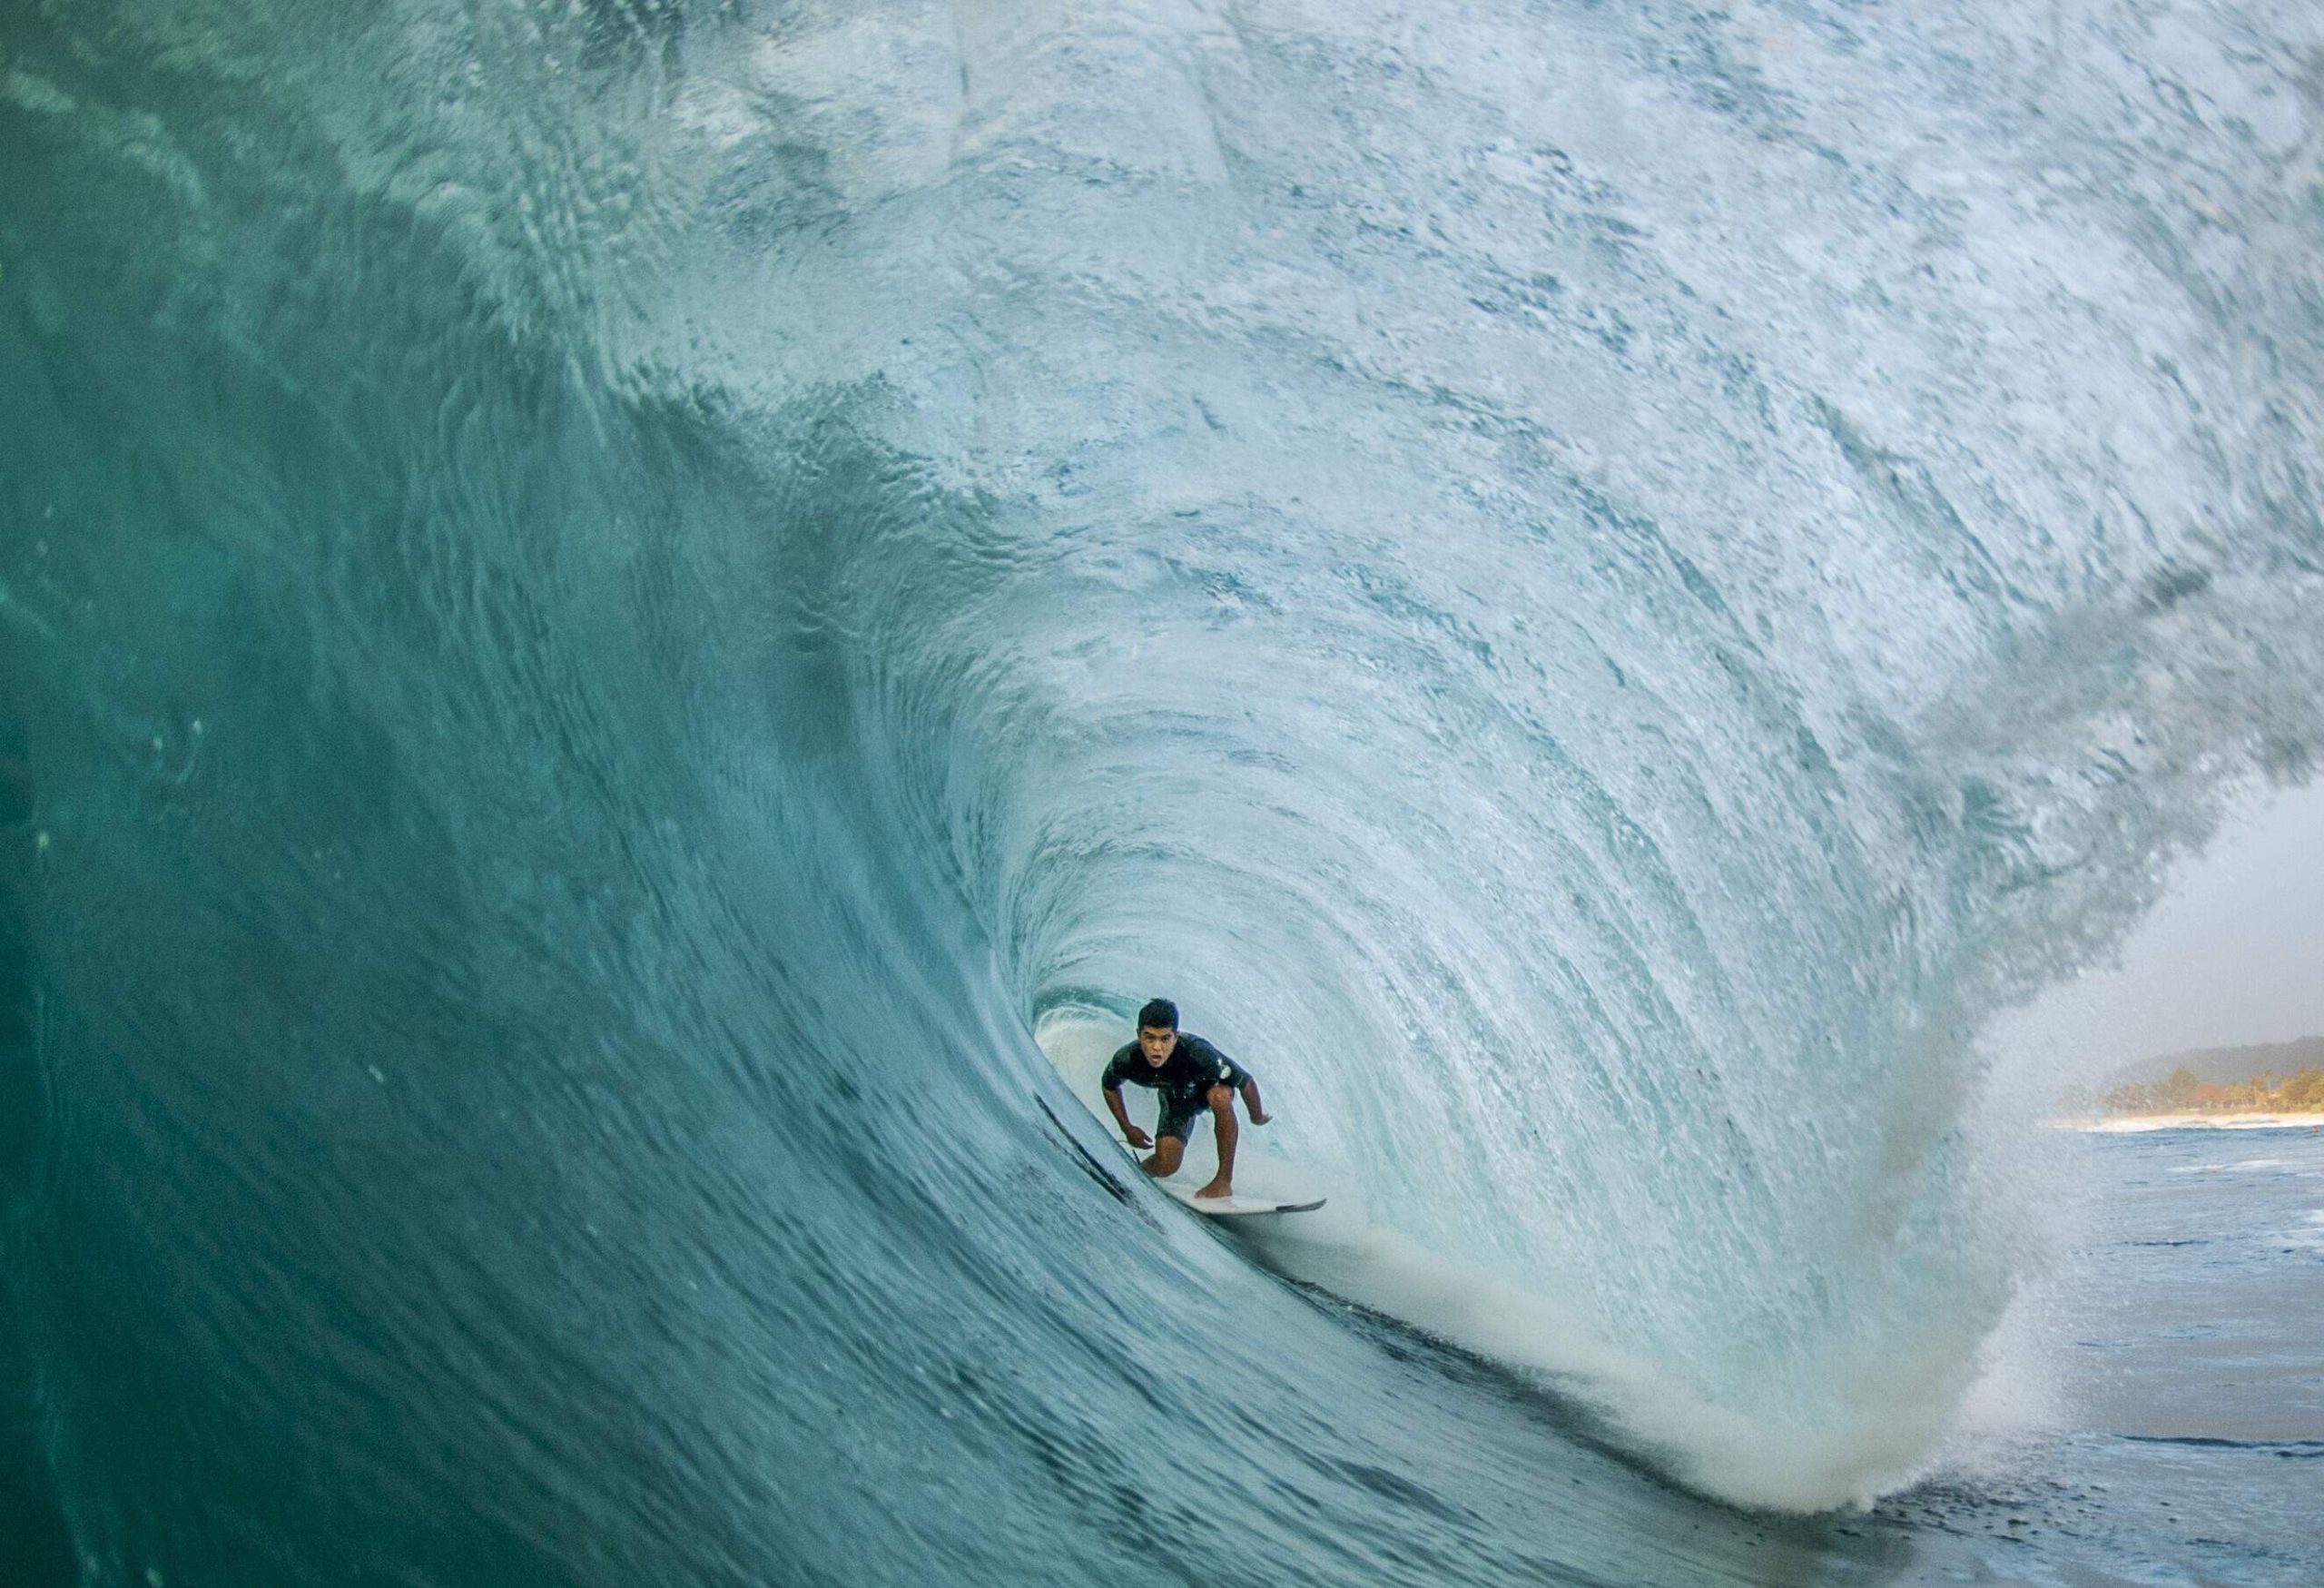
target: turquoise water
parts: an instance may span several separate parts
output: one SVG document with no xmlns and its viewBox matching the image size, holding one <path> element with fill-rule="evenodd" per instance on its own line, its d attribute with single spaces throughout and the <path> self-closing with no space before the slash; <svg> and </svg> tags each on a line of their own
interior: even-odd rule
<svg viewBox="0 0 2324 1588">
<path fill-rule="evenodd" d="M 1751 8 L 530 5 L 91 4 L 19 9 L 0 33 L 0 946 L 11 994 L 0 1070 L 6 1567 L 28 1583 L 1881 1582 L 1955 1570 L 1951 1532 L 1879 1505 L 2002 1480 L 1961 1454 L 2030 1298 L 2054 1282 L 2052 1154 L 1994 1099 L 1975 1040 L 1989 1015 L 2104 950 L 2242 788 L 2313 771 L 2323 670 L 2316 15 L 2307 7 Z M 1153 992 L 1259 1071 L 1278 1110 L 1250 1168 L 1331 1189 L 1333 1221 L 1262 1246 L 1226 1244 L 1129 1179 L 1069 1076 Z M 2250 1581 L 2317 1559 L 2260 1520 Z"/>
</svg>

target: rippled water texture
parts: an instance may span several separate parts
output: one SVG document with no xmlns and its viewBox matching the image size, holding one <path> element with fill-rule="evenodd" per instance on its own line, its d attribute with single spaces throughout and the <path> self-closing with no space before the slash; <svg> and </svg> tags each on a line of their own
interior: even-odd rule
<svg viewBox="0 0 2324 1588">
<path fill-rule="evenodd" d="M 18 8 L 0 34 L 0 1199 L 8 1305 L 0 1336 L 0 1563 L 34 1583 L 1884 1582 L 1925 1560 L 1913 1528 L 1832 1516 L 1926 1471 L 2043 1245 L 2041 1157 L 1985 1102 L 1974 1035 L 1991 1012 L 2105 949 L 2241 787 L 2312 772 L 2324 656 L 2318 489 L 2324 24 L 2309 5 L 1537 6 L 290 4 L 81 0 Z M 1273 1251 L 1222 1242 L 1137 1183 L 1068 1077 L 1154 991 L 1262 1075 L 1280 1120 L 1253 1137 L 1253 1169 L 1332 1187 L 1334 1222 Z"/>
</svg>

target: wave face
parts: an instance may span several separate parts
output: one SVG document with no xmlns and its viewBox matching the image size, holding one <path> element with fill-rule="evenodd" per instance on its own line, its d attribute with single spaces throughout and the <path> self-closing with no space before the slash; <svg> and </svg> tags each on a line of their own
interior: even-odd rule
<svg viewBox="0 0 2324 1588">
<path fill-rule="evenodd" d="M 1979 1112 L 1981 1022 L 2116 939 L 2240 785 L 2310 773 L 2324 670 L 2319 16 L 2293 5 L 2218 11 L 1493 6 L 590 5 L 250 5 L 224 15 L 120 0 L 12 27 L 0 73 L 0 520 L 12 1001 L 0 1161 L 10 1277 L 4 1348 L 30 1561 L 94 1582 L 1165 1581 L 1786 1580 L 1734 1527 L 1683 1547 L 1640 1544 L 1698 1499 L 1812 1511 L 1905 1482 L 1944 1431 L 2032 1248 L 2008 1141 Z M 1331 1183 L 1350 1220 L 1292 1287 L 1118 1179 L 1049 1039 L 1160 991 L 1266 1081 L 1270 1159 Z"/>
</svg>

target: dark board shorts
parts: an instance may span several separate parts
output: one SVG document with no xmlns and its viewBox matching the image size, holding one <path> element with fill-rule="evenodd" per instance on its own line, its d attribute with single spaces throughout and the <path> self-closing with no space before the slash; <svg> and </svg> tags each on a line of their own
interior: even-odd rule
<svg viewBox="0 0 2324 1588">
<path fill-rule="evenodd" d="M 1188 1139 L 1189 1129 L 1208 1113 L 1207 1090 L 1201 1092 L 1163 1093 L 1160 1100 L 1157 1124 L 1155 1134 L 1157 1139 L 1174 1137 L 1183 1141 Z"/>
</svg>

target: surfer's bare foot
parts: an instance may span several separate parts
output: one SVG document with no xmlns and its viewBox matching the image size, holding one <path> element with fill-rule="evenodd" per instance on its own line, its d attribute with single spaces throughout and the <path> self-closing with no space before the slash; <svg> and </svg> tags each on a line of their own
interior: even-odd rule
<svg viewBox="0 0 2324 1588">
<path fill-rule="evenodd" d="M 1270 1122 L 1272 1115 L 1263 1112 L 1253 1112 L 1250 1117 L 1250 1122 L 1256 1126 L 1265 1126 Z"/>
<path fill-rule="evenodd" d="M 1232 1193 L 1231 1183 L 1215 1179 L 1193 1193 L 1196 1198 L 1223 1198 L 1230 1197 Z"/>
</svg>

